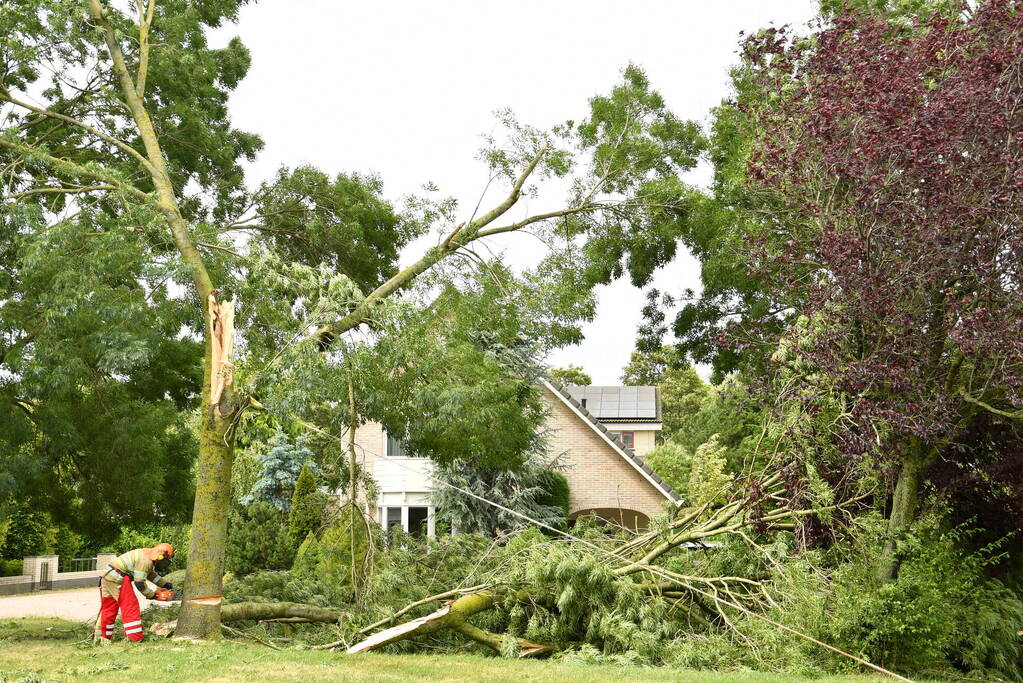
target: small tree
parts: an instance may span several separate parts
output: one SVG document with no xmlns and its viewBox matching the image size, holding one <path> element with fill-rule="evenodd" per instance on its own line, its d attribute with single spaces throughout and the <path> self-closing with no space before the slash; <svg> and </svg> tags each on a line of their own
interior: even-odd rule
<svg viewBox="0 0 1023 683">
<path fill-rule="evenodd" d="M 291 567 L 296 549 L 292 543 L 288 527 L 281 524 L 280 513 L 273 505 L 264 500 L 259 500 L 244 508 L 232 512 L 230 518 L 226 557 L 227 570 L 241 576 L 261 569 L 276 570 L 283 570 Z"/>
<path fill-rule="evenodd" d="M 306 463 L 312 459 L 313 453 L 305 447 L 305 437 L 300 437 L 294 445 L 283 432 L 278 432 L 272 441 L 270 448 L 262 458 L 262 467 L 261 472 L 250 493 L 241 500 L 245 506 L 263 499 L 276 509 L 284 511 L 290 508 L 291 500 L 299 475 Z"/>
<path fill-rule="evenodd" d="M 323 523 L 324 510 L 327 502 L 326 496 L 318 490 L 316 477 L 307 462 L 302 468 L 296 483 L 291 501 L 288 523 L 290 534 L 296 546 L 304 541 L 308 535 L 318 532 Z"/>
</svg>

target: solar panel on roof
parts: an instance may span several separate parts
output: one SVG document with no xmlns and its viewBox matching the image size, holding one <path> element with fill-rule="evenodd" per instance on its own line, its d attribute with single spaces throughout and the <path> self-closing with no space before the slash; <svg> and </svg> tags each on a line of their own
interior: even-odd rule
<svg viewBox="0 0 1023 683">
<path fill-rule="evenodd" d="M 597 419 L 653 419 L 657 417 L 656 404 L 656 388 L 652 386 L 568 386 L 567 390 L 572 397 L 581 403 L 586 398 L 586 409 Z"/>
</svg>

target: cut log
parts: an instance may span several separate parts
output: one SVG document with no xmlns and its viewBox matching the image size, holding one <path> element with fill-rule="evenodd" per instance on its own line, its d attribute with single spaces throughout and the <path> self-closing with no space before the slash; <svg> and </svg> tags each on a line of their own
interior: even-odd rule
<svg viewBox="0 0 1023 683">
<path fill-rule="evenodd" d="M 248 602 L 223 605 L 221 609 L 221 621 L 225 622 L 245 620 L 258 620 L 292 618 L 301 618 L 311 622 L 328 623 L 337 623 L 343 615 L 342 611 L 305 604 L 288 602 L 272 603 L 260 603 Z"/>
<path fill-rule="evenodd" d="M 267 620 L 300 620 L 305 622 L 328 623 L 338 623 L 344 614 L 340 611 L 301 603 L 282 602 L 278 603 L 261 603 L 248 602 L 222 605 L 220 618 L 222 622 L 250 620 L 256 621 Z M 170 636 L 176 628 L 176 621 L 157 623 L 150 627 L 150 632 L 163 636 Z"/>
</svg>

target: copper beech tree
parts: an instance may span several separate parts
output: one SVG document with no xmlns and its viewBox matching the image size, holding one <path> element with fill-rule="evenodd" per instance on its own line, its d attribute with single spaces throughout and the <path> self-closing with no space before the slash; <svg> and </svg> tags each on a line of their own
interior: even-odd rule
<svg viewBox="0 0 1023 683">
<path fill-rule="evenodd" d="M 935 463 L 955 463 L 964 472 L 1013 455 L 1004 438 L 978 440 L 978 428 L 993 421 L 1014 430 L 1023 416 L 1023 107 L 1023 14 L 1012 0 L 964 4 L 949 16 L 893 21 L 883 15 L 857 11 L 841 12 L 812 39 L 795 39 L 782 30 L 764 31 L 745 42 L 745 54 L 766 97 L 746 111 L 758 128 L 749 168 L 750 185 L 760 203 L 761 231 L 748 251 L 751 271 L 767 282 L 773 297 L 802 315 L 792 354 L 777 354 L 802 377 L 808 408 L 824 390 L 841 393 L 845 428 L 836 433 L 834 445 L 847 462 L 873 462 L 893 480 L 885 577 L 897 572 L 897 540 L 917 516 L 922 484 Z"/>
<path fill-rule="evenodd" d="M 626 240 L 610 269 L 651 261 L 670 246 L 664 237 L 685 208 L 687 192 L 678 175 L 695 165 L 701 142 L 696 125 L 675 119 L 640 70 L 630 66 L 611 95 L 593 98 L 588 116 L 550 131 L 529 128 L 502 114 L 505 132 L 483 150 L 492 188 L 501 191 L 494 203 L 459 218 L 453 203 L 419 201 L 417 217 L 399 213 L 379 197 L 378 180 L 342 174 L 333 179 L 314 169 L 285 170 L 253 192 L 245 183 L 240 161 L 255 156 L 262 144 L 256 136 L 231 128 L 226 97 L 248 70 L 249 55 L 238 38 L 216 50 L 207 44 L 206 29 L 235 19 L 242 0 L 193 3 L 180 0 L 90 1 L 84 4 L 41 0 L 2 5 L 0 20 L 8 39 L 0 45 L 0 102 L 5 114 L 0 140 L 4 216 L 20 215 L 22 240 L 39 240 L 56 227 L 81 246 L 100 245 L 93 255 L 97 263 L 134 257 L 139 273 L 164 272 L 160 279 L 119 274 L 118 286 L 141 293 L 137 317 L 157 315 L 148 300 L 179 297 L 166 281 L 178 281 L 189 297 L 191 314 L 178 322 L 203 342 L 201 395 L 192 397 L 200 411 L 193 525 L 179 637 L 211 637 L 219 634 L 220 602 L 235 434 L 243 411 L 259 404 L 260 368 L 289 368 L 288 356 L 313 350 L 330 357 L 339 340 L 372 322 L 375 309 L 453 255 L 473 257 L 472 244 L 519 230 L 539 231 L 552 243 L 572 244 L 569 239 Z M 330 301 L 298 319 L 288 316 L 307 299 L 286 288 L 253 291 L 251 271 L 260 267 L 299 277 L 306 291 L 320 291 Z M 567 178 L 568 198 L 538 214 L 522 209 L 521 199 L 537 194 L 544 178 Z M 397 251 L 432 226 L 438 230 L 437 243 L 403 269 L 397 268 Z M 14 337 L 31 353 L 34 336 L 15 325 Z M 231 334 L 245 345 L 245 358 L 231 361 Z M 115 238 L 133 246 L 132 250 L 109 248 Z M 116 367 L 109 371 L 111 382 L 124 375 Z M 278 345 L 249 343 L 254 335 Z M 543 272 L 557 277 L 556 261 Z M 232 328 L 231 297 L 238 297 Z M 495 378 L 477 376 L 481 387 Z"/>
</svg>

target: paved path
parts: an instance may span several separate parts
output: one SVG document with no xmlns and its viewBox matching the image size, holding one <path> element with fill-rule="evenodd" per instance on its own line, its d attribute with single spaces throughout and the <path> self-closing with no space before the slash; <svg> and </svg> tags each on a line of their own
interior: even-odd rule
<svg viewBox="0 0 1023 683">
<path fill-rule="evenodd" d="M 31 616 L 48 617 L 58 617 L 73 621 L 82 622 L 96 618 L 99 608 L 99 592 L 98 587 L 83 588 L 36 592 L 10 596 L 0 596 L 0 619 L 5 619 Z M 136 592 L 140 604 L 140 608 L 144 610 L 151 602 Z"/>
</svg>

